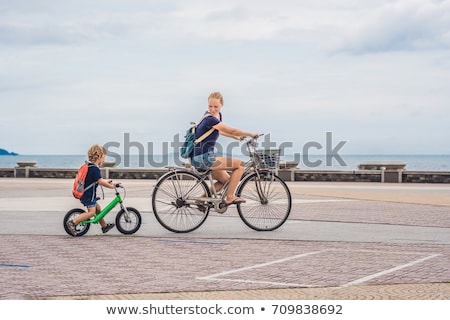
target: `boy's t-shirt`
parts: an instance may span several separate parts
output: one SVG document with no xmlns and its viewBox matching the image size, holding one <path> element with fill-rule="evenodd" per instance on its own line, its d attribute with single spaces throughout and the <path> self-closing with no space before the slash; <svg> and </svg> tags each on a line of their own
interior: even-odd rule
<svg viewBox="0 0 450 320">
<path fill-rule="evenodd" d="M 102 178 L 100 169 L 97 165 L 90 163 L 89 162 L 89 166 L 85 181 L 85 187 L 89 187 L 92 183 L 96 183 L 95 184 L 84 192 L 80 200 L 82 203 L 94 201 L 96 197 L 96 190 L 98 185 L 98 181 L 101 177 Z"/>
<path fill-rule="evenodd" d="M 214 153 L 215 147 L 216 142 L 219 136 L 219 130 L 214 130 L 210 135 L 203 140 L 197 145 L 195 146 L 193 156 L 195 156 L 210 152 Z M 213 116 L 209 116 L 203 119 L 198 126 L 195 133 L 196 140 L 213 127 L 222 121 L 222 115 L 220 112 L 220 120 Z"/>
</svg>

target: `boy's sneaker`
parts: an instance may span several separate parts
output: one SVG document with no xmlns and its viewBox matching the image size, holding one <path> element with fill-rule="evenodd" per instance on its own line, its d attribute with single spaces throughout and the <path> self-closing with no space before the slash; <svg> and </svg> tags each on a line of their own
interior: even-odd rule
<svg viewBox="0 0 450 320">
<path fill-rule="evenodd" d="M 102 232 L 105 233 L 106 233 L 116 225 L 113 223 L 109 223 L 104 227 L 102 227 Z"/>
<path fill-rule="evenodd" d="M 71 220 L 67 222 L 67 225 L 69 230 L 73 236 L 76 236 L 77 234 L 76 228 L 76 224 L 72 221 L 74 220 Z"/>
</svg>

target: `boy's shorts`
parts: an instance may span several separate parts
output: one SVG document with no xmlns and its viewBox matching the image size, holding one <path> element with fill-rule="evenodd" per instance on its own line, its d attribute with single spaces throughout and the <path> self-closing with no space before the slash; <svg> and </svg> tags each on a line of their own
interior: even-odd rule
<svg viewBox="0 0 450 320">
<path fill-rule="evenodd" d="M 210 169 L 213 164 L 216 160 L 214 153 L 210 152 L 195 156 L 191 158 L 191 164 L 198 170 L 203 170 L 205 171 Z"/>
<path fill-rule="evenodd" d="M 93 201 L 89 200 L 87 201 L 81 201 L 84 206 L 89 209 L 89 208 L 96 207 L 96 200 Z"/>
</svg>

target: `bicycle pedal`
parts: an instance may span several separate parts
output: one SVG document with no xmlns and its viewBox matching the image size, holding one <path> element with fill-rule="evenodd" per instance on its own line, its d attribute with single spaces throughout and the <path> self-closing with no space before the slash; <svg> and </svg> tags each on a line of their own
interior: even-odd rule
<svg viewBox="0 0 450 320">
<path fill-rule="evenodd" d="M 206 212 L 207 208 L 205 205 L 197 205 L 198 210 L 204 213 Z"/>
</svg>

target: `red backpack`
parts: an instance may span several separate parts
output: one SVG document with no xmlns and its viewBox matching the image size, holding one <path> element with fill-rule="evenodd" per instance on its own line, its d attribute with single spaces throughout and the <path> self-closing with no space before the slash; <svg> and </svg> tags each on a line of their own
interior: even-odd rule
<svg viewBox="0 0 450 320">
<path fill-rule="evenodd" d="M 92 166 L 85 162 L 78 170 L 78 171 L 73 183 L 72 193 L 73 195 L 76 199 L 80 199 L 85 191 L 93 186 L 94 186 L 95 183 L 90 184 L 89 186 L 85 187 L 85 181 L 88 171 L 89 167 Z"/>
</svg>

